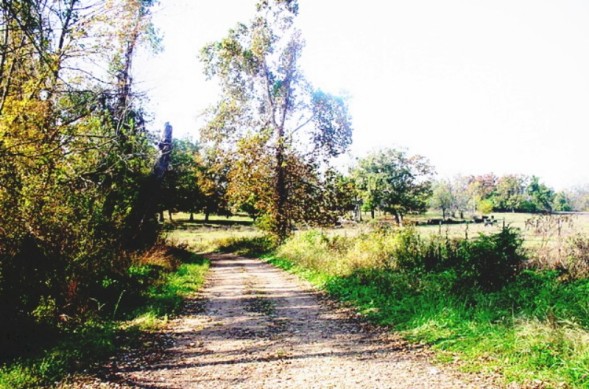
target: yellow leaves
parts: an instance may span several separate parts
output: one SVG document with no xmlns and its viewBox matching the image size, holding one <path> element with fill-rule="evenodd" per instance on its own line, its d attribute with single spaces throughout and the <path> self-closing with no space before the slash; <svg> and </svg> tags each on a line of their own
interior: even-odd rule
<svg viewBox="0 0 589 389">
<path fill-rule="evenodd" d="M 47 141 L 47 124 L 51 117 L 51 110 L 48 102 L 35 99 L 25 99 L 7 98 L 5 102 L 3 115 L 0 118 L 0 133 L 2 134 L 3 146 L 11 155 L 27 155 L 31 156 L 38 153 L 38 147 L 43 146 L 43 143 Z"/>
</svg>

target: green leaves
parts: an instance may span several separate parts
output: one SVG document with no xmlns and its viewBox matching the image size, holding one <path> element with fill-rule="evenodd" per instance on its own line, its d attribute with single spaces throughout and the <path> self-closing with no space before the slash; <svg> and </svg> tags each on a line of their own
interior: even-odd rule
<svg viewBox="0 0 589 389">
<path fill-rule="evenodd" d="M 356 180 L 356 184 L 365 203 L 370 205 L 372 210 L 378 207 L 383 210 L 395 214 L 398 222 L 402 222 L 402 216 L 410 212 L 424 212 L 427 206 L 427 202 L 431 193 L 432 178 L 434 173 L 433 167 L 425 157 L 418 155 L 409 156 L 404 151 L 393 149 L 386 149 L 369 155 L 358 162 L 358 166 L 353 173 Z"/>
<path fill-rule="evenodd" d="M 318 89 L 312 96 L 312 107 L 315 126 L 315 131 L 313 135 L 313 140 L 316 148 L 324 153 L 327 157 L 335 157 L 346 151 L 352 142 L 352 132 L 351 119 L 348 112 L 346 103 L 343 98 L 326 93 Z"/>
</svg>

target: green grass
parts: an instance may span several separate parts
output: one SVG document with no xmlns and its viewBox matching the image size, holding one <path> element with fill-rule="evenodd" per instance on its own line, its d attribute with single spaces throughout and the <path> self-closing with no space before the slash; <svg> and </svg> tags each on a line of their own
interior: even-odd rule
<svg viewBox="0 0 589 389">
<path fill-rule="evenodd" d="M 267 261 L 312 282 L 336 298 L 352 305 L 370 320 L 382 325 L 390 326 L 411 341 L 427 343 L 437 352 L 438 361 L 456 363 L 465 371 L 501 374 L 506 383 L 537 384 L 539 379 L 546 387 L 589 387 L 589 280 L 585 279 L 564 282 L 555 271 L 525 271 L 504 287 L 491 292 L 484 292 L 478 287 L 463 287 L 454 269 L 429 273 L 422 270 L 397 269 L 377 264 L 380 262 L 362 260 L 351 266 L 345 265 L 346 271 L 340 271 L 342 264 L 353 260 L 346 252 L 357 250 L 359 243 L 349 239 L 338 244 L 333 239 L 318 237 L 311 233 L 292 239 L 274 255 L 266 256 Z M 370 236 L 358 236 L 364 248 L 371 244 Z M 382 246 L 381 237 L 372 236 L 372 244 Z M 384 253 L 381 246 L 372 251 Z M 312 244 L 318 247 L 311 249 Z"/>
<path fill-rule="evenodd" d="M 178 225 L 173 229 L 167 231 L 166 236 L 168 240 L 181 244 L 185 244 L 192 250 L 199 253 L 213 252 L 217 250 L 220 242 L 229 240 L 246 239 L 245 240 L 264 236 L 261 232 L 250 226 L 234 226 L 230 227 L 219 225 L 205 225 L 185 222 Z"/>
<path fill-rule="evenodd" d="M 31 388 L 50 385 L 61 380 L 69 374 L 97 367 L 109 357 L 122 350 L 141 346 L 141 338 L 148 332 L 161 326 L 169 316 L 178 313 L 185 297 L 196 291 L 202 286 L 208 266 L 208 261 L 193 254 L 187 253 L 184 262 L 173 272 L 165 274 L 157 279 L 144 293 L 143 304 L 128 313 L 121 313 L 127 320 L 111 321 L 88 321 L 82 325 L 62 329 L 53 345 L 37 351 L 36 355 L 20 358 L 4 364 L 0 369 L 0 388 Z M 148 265 L 131 268 L 136 277 L 144 277 L 151 271 Z"/>
<path fill-rule="evenodd" d="M 206 272 L 208 269 L 208 261 L 195 255 L 193 255 L 189 262 L 182 263 L 176 271 L 168 274 L 159 282 L 149 287 L 146 293 L 146 302 L 140 308 L 136 309 L 133 313 L 134 318 L 129 321 L 128 325 L 142 324 L 139 326 L 145 330 L 151 329 L 145 322 L 157 323 L 157 320 L 146 320 L 150 318 L 156 318 L 165 321 L 169 315 L 177 314 L 183 306 L 183 302 L 186 297 L 197 290 L 203 285 Z"/>
</svg>

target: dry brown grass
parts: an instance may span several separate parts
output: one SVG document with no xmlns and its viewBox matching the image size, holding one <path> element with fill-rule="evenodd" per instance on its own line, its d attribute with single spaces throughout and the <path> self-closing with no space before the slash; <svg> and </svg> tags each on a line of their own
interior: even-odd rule
<svg viewBox="0 0 589 389">
<path fill-rule="evenodd" d="M 147 265 L 156 266 L 166 270 L 167 271 L 172 271 L 178 268 L 180 262 L 177 254 L 178 248 L 162 243 L 158 243 L 149 250 L 133 257 L 133 263 L 136 265 Z"/>
</svg>

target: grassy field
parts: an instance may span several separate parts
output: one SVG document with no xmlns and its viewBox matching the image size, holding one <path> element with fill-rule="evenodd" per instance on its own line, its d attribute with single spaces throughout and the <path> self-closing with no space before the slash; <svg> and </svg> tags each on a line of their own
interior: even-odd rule
<svg viewBox="0 0 589 389">
<path fill-rule="evenodd" d="M 529 250 L 529 256 L 540 266 L 557 269 L 566 259 L 566 246 L 569 239 L 580 234 L 589 236 L 589 214 L 553 215 L 540 215 L 521 213 L 491 213 L 491 217 L 498 222 L 486 227 L 483 223 L 473 223 L 434 225 L 416 225 L 416 229 L 423 237 L 440 236 L 454 238 L 475 238 L 481 234 L 489 235 L 499 232 L 503 226 L 510 226 L 519 229 L 524 240 L 524 247 Z M 166 220 L 167 238 L 174 242 L 185 243 L 198 252 L 206 252 L 214 250 L 218 241 L 225 239 L 254 238 L 264 235 L 255 227 L 252 218 L 242 215 L 235 215 L 230 217 L 211 215 L 209 221 L 204 223 L 204 214 L 195 214 L 195 221 L 189 223 L 189 215 L 185 213 L 173 214 L 173 222 Z M 377 225 L 389 224 L 394 225 L 393 217 L 378 214 L 376 220 L 370 220 L 369 214 L 364 214 L 362 223 L 348 222 L 337 228 L 329 228 L 321 230 L 329 236 L 338 236 L 349 238 L 368 233 Z M 441 219 L 441 213 L 431 211 L 423 215 L 406 217 L 409 224 L 430 219 Z M 310 228 L 301 228 L 296 234 L 306 231 Z M 465 215 L 465 220 L 472 220 L 472 215 Z"/>
<path fill-rule="evenodd" d="M 496 220 L 495 224 L 486 226 L 482 223 L 470 223 L 435 225 L 417 225 L 413 227 L 424 237 L 440 236 L 461 239 L 467 238 L 472 240 L 482 234 L 487 235 L 499 232 L 504 225 L 519 229 L 524 240 L 524 248 L 528 249 L 531 260 L 538 266 L 549 268 L 555 268 L 562 267 L 567 258 L 566 248 L 570 239 L 580 235 L 589 236 L 589 214 L 585 213 L 561 215 L 546 215 L 519 213 L 493 213 L 488 216 Z M 364 223 L 347 223 L 341 228 L 324 230 L 329 236 L 354 237 L 368 232 L 375 226 L 389 225 L 394 226 L 394 218 L 379 214 L 375 220 L 370 220 L 368 215 L 364 215 Z M 441 219 L 441 213 L 435 212 L 429 212 L 423 215 L 407 216 L 406 224 L 411 225 L 431 219 Z M 466 215 L 465 220 L 472 220 L 472 215 Z"/>
<path fill-rule="evenodd" d="M 440 234 L 460 238 L 476 236 L 481 233 L 485 234 L 498 232 L 503 225 L 510 226 L 520 229 L 528 245 L 535 246 L 544 239 L 556 240 L 559 236 L 557 220 L 562 218 L 560 237 L 564 239 L 578 233 L 589 234 L 589 213 L 584 213 L 561 215 L 546 215 L 522 213 L 492 213 L 487 215 L 497 221 L 493 226 L 486 226 L 482 223 L 474 223 L 435 225 L 428 226 L 420 225 L 416 227 L 419 232 L 425 235 L 433 235 Z M 431 219 L 441 219 L 441 213 L 431 211 L 423 215 L 411 216 L 406 217 L 409 223 Z M 393 222 L 393 217 L 380 216 L 377 220 Z M 472 221 L 472 215 L 465 215 L 465 221 Z M 363 219 L 370 224 L 370 219 Z"/>
<path fill-rule="evenodd" d="M 251 218 L 244 216 L 235 216 L 227 217 L 223 216 L 211 215 L 208 222 L 204 222 L 204 215 L 199 214 L 195 215 L 195 221 L 189 222 L 189 215 L 184 213 L 173 214 L 174 222 L 166 221 L 165 226 L 166 229 L 165 238 L 174 243 L 185 244 L 196 252 L 203 253 L 213 251 L 221 240 L 244 238 L 254 238 L 264 235 L 254 226 Z"/>
</svg>

